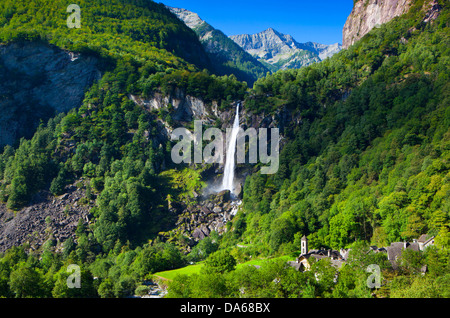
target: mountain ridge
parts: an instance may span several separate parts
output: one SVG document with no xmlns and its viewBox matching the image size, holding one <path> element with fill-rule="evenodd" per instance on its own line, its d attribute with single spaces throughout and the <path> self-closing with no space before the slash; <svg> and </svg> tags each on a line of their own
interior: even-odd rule
<svg viewBox="0 0 450 318">
<path fill-rule="evenodd" d="M 292 69 L 307 66 L 321 61 L 339 52 L 342 48 L 341 44 L 337 43 L 329 45 L 313 42 L 299 43 L 291 35 L 282 33 L 271 27 L 261 32 L 252 35 L 246 34 L 227 36 L 221 31 L 216 29 L 203 19 L 196 13 L 183 8 L 178 8 L 165 6 L 189 27 L 197 33 L 205 49 L 210 55 L 213 65 L 229 65 L 230 67 L 218 70 L 219 75 L 224 75 L 234 72 L 238 79 L 247 81 L 251 85 L 257 78 L 266 75 L 267 71 L 275 72 L 281 69 Z M 247 64 L 249 63 L 256 65 L 257 74 L 239 66 L 239 64 Z M 234 51 L 238 51 L 242 49 L 247 55 L 237 58 L 232 56 Z M 253 78 L 247 77 L 241 72 L 252 73 Z M 229 43 L 225 38 L 231 39 L 233 44 Z M 263 66 L 265 70 L 259 70 Z M 237 44 L 238 48 L 232 45 Z"/>
<path fill-rule="evenodd" d="M 271 27 L 263 31 L 255 34 L 243 34 L 230 36 L 230 38 L 240 46 L 247 52 L 268 64 L 272 66 L 273 70 L 295 68 L 306 66 L 319 62 L 337 53 L 341 50 L 341 45 L 337 43 L 331 45 L 327 45 L 314 42 L 300 43 L 295 40 L 291 35 L 282 33 Z"/>
<path fill-rule="evenodd" d="M 200 18 L 198 14 L 183 8 L 166 7 L 196 33 L 211 61 L 212 69 L 217 75 L 235 75 L 238 80 L 247 82 L 251 87 L 256 80 L 261 77 L 266 75 L 269 70 L 265 66 L 230 39 L 221 31 L 216 29 L 205 21 Z"/>
</svg>

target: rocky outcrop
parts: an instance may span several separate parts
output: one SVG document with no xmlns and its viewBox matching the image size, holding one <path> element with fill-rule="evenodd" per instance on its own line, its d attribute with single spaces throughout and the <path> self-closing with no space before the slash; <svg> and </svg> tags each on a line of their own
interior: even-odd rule
<svg viewBox="0 0 450 318">
<path fill-rule="evenodd" d="M 83 100 L 85 91 L 95 80 L 100 78 L 101 74 L 97 67 L 97 58 L 86 56 L 63 50 L 54 46 L 39 42 L 24 42 L 5 45 L 0 45 L 0 146 L 7 144 L 13 144 L 17 138 L 33 133 L 41 118 L 44 122 L 59 112 L 66 112 L 73 108 L 80 106 Z"/>
<path fill-rule="evenodd" d="M 216 101 L 210 104 L 205 103 L 202 99 L 188 95 L 187 96 L 183 90 L 177 88 L 173 94 L 166 96 L 160 93 L 154 93 L 152 97 L 146 99 L 139 96 L 130 95 L 130 99 L 139 105 L 145 107 L 148 111 L 165 109 L 171 111 L 172 119 L 181 122 L 189 122 L 193 120 L 202 120 L 211 121 L 213 117 L 217 117 L 219 113 Z"/>
<path fill-rule="evenodd" d="M 204 125 L 216 126 L 219 121 L 220 125 L 218 128 L 225 133 L 227 128 L 232 126 L 235 116 L 235 111 L 237 102 L 231 103 L 227 109 L 220 110 L 217 102 L 215 101 L 208 103 L 199 98 L 188 95 L 181 89 L 175 89 L 174 93 L 166 96 L 156 91 L 150 99 L 135 95 L 129 95 L 130 100 L 150 111 L 160 111 L 165 110 L 170 115 L 171 119 L 180 123 L 185 124 L 197 120 L 201 120 Z M 263 113 L 255 113 L 246 109 L 244 102 L 241 108 L 240 125 L 244 130 L 251 127 L 256 129 L 263 128 L 279 128 L 282 136 L 286 127 L 292 123 L 299 124 L 301 123 L 300 117 L 292 113 L 284 108 L 280 109 L 276 115 L 267 115 Z M 158 128 L 159 142 L 163 143 L 170 138 L 173 128 L 168 122 L 160 118 L 158 120 Z"/>
<path fill-rule="evenodd" d="M 428 23 L 433 21 L 438 17 L 441 10 L 442 10 L 442 6 L 439 4 L 438 0 L 434 0 L 433 1 L 429 1 L 429 2 L 424 4 L 423 10 L 426 12 L 425 16 L 423 20 L 424 23 Z"/>
<path fill-rule="evenodd" d="M 343 31 L 343 48 L 347 48 L 352 45 L 373 29 L 373 28 L 390 21 L 394 18 L 402 15 L 408 12 L 411 7 L 414 3 L 414 0 L 358 0 L 355 4 L 353 9 L 345 24 Z M 441 8 L 437 0 L 427 0 L 422 9 L 426 14 L 424 20 L 426 23 L 436 19 Z"/>
<path fill-rule="evenodd" d="M 408 11 L 413 0 L 360 0 L 355 3 L 354 7 L 343 28 L 343 48 L 347 48 L 355 43 L 376 26 L 386 23 L 398 16 L 402 15 Z"/>
<path fill-rule="evenodd" d="M 181 247 L 188 251 L 199 241 L 209 236 L 214 231 L 222 235 L 226 230 L 226 224 L 230 221 L 237 212 L 241 202 L 238 198 L 233 200 L 228 189 L 217 193 L 213 193 L 206 195 L 197 195 L 192 201 L 185 203 L 178 203 L 179 206 L 171 208 L 178 214 L 178 220 L 173 231 L 166 233 L 160 233 L 160 238 L 169 241 L 173 238 L 181 235 L 186 238 L 185 245 Z"/>
<path fill-rule="evenodd" d="M 185 9 L 167 6 L 168 9 L 173 13 L 189 27 L 189 28 L 194 29 L 198 28 L 206 22 L 201 19 L 198 14 Z"/>
</svg>

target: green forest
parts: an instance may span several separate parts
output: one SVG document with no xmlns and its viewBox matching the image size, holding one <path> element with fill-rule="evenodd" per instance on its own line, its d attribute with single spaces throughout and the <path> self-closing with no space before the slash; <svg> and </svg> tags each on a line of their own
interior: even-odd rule
<svg viewBox="0 0 450 318">
<path fill-rule="evenodd" d="M 304 68 L 281 71 L 260 77 L 250 89 L 234 75 L 217 76 L 197 36 L 161 4 L 142 0 L 77 0 L 82 10 L 82 29 L 68 29 L 66 8 L 72 1 L 24 0 L 5 0 L 0 3 L 0 43 L 38 41 L 98 57 L 101 62 L 102 78 L 88 89 L 81 107 L 42 122 L 32 137 L 4 147 L 0 155 L 0 203 L 16 213 L 28 205 L 33 195 L 45 189 L 58 197 L 65 193 L 65 187 L 76 182 L 85 192 L 84 204 L 91 207 L 93 219 L 88 225 L 81 218 L 74 236 L 64 241 L 60 250 L 51 236 L 38 251 L 24 244 L 0 253 L 0 297 L 103 297 L 125 297 L 136 294 L 155 273 L 183 267 L 198 262 L 204 263 L 201 273 L 177 276 L 169 285 L 167 297 L 266 297 L 401 298 L 450 297 L 450 10 L 448 2 L 442 2 L 440 16 L 432 23 L 424 23 L 423 0 L 416 0 L 408 13 L 372 31 L 354 45 L 328 59 Z M 279 172 L 273 175 L 260 175 L 257 164 L 244 183 L 242 205 L 223 235 L 213 234 L 198 243 L 190 253 L 185 253 L 183 236 L 163 241 L 158 234 L 172 229 L 178 217 L 169 211 L 170 202 L 192 201 L 192 191 L 201 192 L 205 184 L 201 177 L 204 167 L 174 165 L 170 158 L 172 143 L 159 141 L 157 121 L 162 119 L 174 128 L 180 124 L 172 119 L 173 109 L 149 111 L 130 100 L 129 94 L 150 98 L 155 92 L 168 96 L 177 89 L 210 103 L 217 102 L 220 111 L 229 110 L 235 101 L 241 101 L 246 111 L 276 117 L 287 111 L 301 122 L 281 130 L 286 142 L 281 150 Z M 302 236 L 307 236 L 310 248 L 351 249 L 348 262 L 338 272 L 326 259 L 313 263 L 311 271 L 296 271 L 280 256 L 298 257 Z M 413 241 L 423 234 L 435 236 L 435 245 L 422 252 L 405 250 L 397 270 L 393 270 L 385 255 L 368 253 L 369 246 L 387 247 L 393 242 Z M 383 273 L 382 287 L 375 290 L 366 287 L 367 267 L 378 263 Z M 81 268 L 82 288 L 68 289 L 66 267 L 77 263 Z M 236 265 L 252 259 L 268 260 L 261 268 Z M 420 270 L 425 264 L 428 270 L 424 276 Z"/>
</svg>

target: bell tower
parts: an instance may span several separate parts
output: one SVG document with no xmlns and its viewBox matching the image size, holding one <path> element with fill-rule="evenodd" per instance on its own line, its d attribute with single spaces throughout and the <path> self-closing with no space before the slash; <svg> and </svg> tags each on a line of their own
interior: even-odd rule
<svg viewBox="0 0 450 318">
<path fill-rule="evenodd" d="M 308 241 L 306 236 L 304 235 L 301 239 L 301 255 L 307 254 L 308 252 Z"/>
</svg>

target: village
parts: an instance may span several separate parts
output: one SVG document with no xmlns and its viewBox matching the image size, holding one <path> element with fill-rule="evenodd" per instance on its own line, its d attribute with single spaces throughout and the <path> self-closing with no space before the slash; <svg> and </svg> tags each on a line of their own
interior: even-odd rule
<svg viewBox="0 0 450 318">
<path fill-rule="evenodd" d="M 311 259 L 315 259 L 317 261 L 323 259 L 328 259 L 333 267 L 340 269 L 347 261 L 349 253 L 351 249 L 340 249 L 339 251 L 330 249 L 308 249 L 308 240 L 306 236 L 303 236 L 301 240 L 301 253 L 295 261 L 288 262 L 289 265 L 300 271 L 307 271 L 311 270 Z M 413 242 L 394 242 L 389 245 L 391 246 L 383 247 L 371 246 L 367 252 L 368 253 L 386 253 L 389 262 L 394 270 L 398 269 L 399 261 L 403 251 L 407 249 L 410 249 L 414 251 L 423 251 L 428 247 L 434 244 L 435 236 L 429 236 L 423 233 L 418 239 L 414 239 Z M 421 271 L 424 275 L 427 270 L 426 266 L 422 266 Z"/>
</svg>

